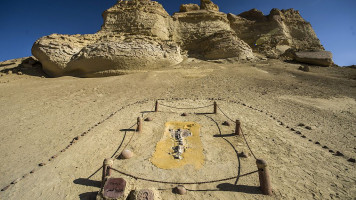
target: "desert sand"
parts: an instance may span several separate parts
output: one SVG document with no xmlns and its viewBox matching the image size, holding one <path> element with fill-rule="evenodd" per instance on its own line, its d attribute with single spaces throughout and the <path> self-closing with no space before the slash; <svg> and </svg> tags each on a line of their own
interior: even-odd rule
<svg viewBox="0 0 356 200">
<path fill-rule="evenodd" d="M 101 184 L 101 166 L 105 158 L 115 158 L 113 167 L 132 176 L 112 172 L 113 177 L 123 178 L 127 181 L 126 194 L 135 189 L 152 188 L 163 199 L 354 199 L 356 195 L 356 176 L 355 163 L 350 161 L 356 157 L 356 79 L 356 70 L 349 68 L 310 66 L 310 73 L 298 70 L 300 64 L 271 59 L 259 62 L 243 62 L 235 63 L 228 60 L 209 62 L 189 58 L 180 64 L 160 70 L 149 70 L 121 76 L 98 78 L 79 78 L 66 76 L 58 78 L 48 78 L 39 68 L 27 68 L 18 75 L 15 70 L 21 60 L 1 62 L 0 93 L 1 130 L 0 135 L 0 189 L 0 199 L 95 199 Z M 191 121 L 201 124 L 200 138 L 203 145 L 204 165 L 200 170 L 190 165 L 179 168 L 166 170 L 155 167 L 150 161 L 157 143 L 163 136 L 165 123 L 171 121 Z M 242 136 L 232 135 L 235 126 L 225 115 L 233 120 L 239 119 L 247 141 L 256 157 L 267 161 L 273 192 L 272 196 L 264 195 L 260 192 L 256 163 Z M 171 182 L 202 182 L 233 177 L 233 179 L 214 183 L 184 185 L 187 190 L 187 195 L 178 195 L 171 191 L 177 184 L 166 184 L 131 178 L 134 177 Z M 220 109 L 217 114 L 211 114 L 213 107 L 189 110 L 159 106 L 159 112 L 152 112 L 156 99 L 162 104 L 174 107 L 199 107 L 210 105 L 216 101 Z M 142 133 L 134 132 L 138 116 L 152 118 L 151 122 L 144 122 Z M 131 149 L 135 156 L 128 160 L 116 159 L 123 149 Z M 248 154 L 247 159 L 236 155 L 242 152 Z M 222 126 L 223 121 L 229 121 L 231 126 Z M 13 74 L 4 73 L 11 69 Z M 185 111 L 188 116 L 180 116 Z"/>
</svg>

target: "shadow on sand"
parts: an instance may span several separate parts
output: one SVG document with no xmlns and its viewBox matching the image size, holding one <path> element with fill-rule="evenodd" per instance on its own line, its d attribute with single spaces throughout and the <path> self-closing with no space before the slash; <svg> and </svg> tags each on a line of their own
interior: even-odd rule
<svg viewBox="0 0 356 200">
<path fill-rule="evenodd" d="M 97 197 L 98 192 L 85 192 L 87 193 L 83 193 L 79 195 L 79 198 L 82 200 L 96 200 L 96 195 Z"/>
<path fill-rule="evenodd" d="M 236 185 L 229 183 L 222 183 L 218 185 L 217 184 L 217 189 L 198 190 L 186 189 L 189 191 L 199 192 L 214 191 L 222 191 L 237 192 L 251 194 L 262 194 L 259 187 L 255 186 L 240 185 Z"/>
<path fill-rule="evenodd" d="M 79 178 L 73 181 L 76 184 L 87 186 L 95 187 L 100 188 L 101 186 L 101 181 L 89 180 L 91 179 L 83 178 Z"/>
</svg>

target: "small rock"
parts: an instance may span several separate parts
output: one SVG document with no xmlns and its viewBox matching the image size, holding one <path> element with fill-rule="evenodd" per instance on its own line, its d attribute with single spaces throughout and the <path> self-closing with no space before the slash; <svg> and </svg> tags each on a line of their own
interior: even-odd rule
<svg viewBox="0 0 356 200">
<path fill-rule="evenodd" d="M 30 171 L 30 174 L 32 174 L 37 170 L 33 169 L 34 170 Z"/>
<path fill-rule="evenodd" d="M 311 130 L 313 129 L 309 126 L 304 127 L 309 130 Z"/>
<path fill-rule="evenodd" d="M 57 157 L 57 155 L 55 155 L 51 157 L 53 159 Z"/>
<path fill-rule="evenodd" d="M 123 150 L 120 156 L 121 159 L 129 159 L 133 157 L 134 155 L 132 151 L 127 149 L 126 149 L 124 150 Z"/>
<path fill-rule="evenodd" d="M 345 155 L 340 152 L 338 150 L 335 155 L 338 156 L 343 156 Z"/>
<path fill-rule="evenodd" d="M 354 158 L 349 158 L 347 161 L 355 163 L 356 162 Z"/>
<path fill-rule="evenodd" d="M 147 117 L 144 121 L 152 121 L 152 118 L 151 117 Z"/>
<path fill-rule="evenodd" d="M 75 140 L 79 140 L 80 137 L 78 136 L 73 139 Z"/>
<path fill-rule="evenodd" d="M 244 158 L 248 158 L 248 156 L 245 152 L 241 152 L 239 155 L 239 156 Z"/>
<path fill-rule="evenodd" d="M 189 114 L 185 113 L 182 113 L 181 116 L 187 116 Z"/>
<path fill-rule="evenodd" d="M 230 123 L 227 121 L 225 121 L 221 124 L 225 126 L 230 126 Z"/>
<path fill-rule="evenodd" d="M 326 146 L 324 146 L 321 148 L 328 149 L 328 147 Z"/>
<path fill-rule="evenodd" d="M 45 76 L 41 76 L 41 78 L 45 78 Z"/>
<path fill-rule="evenodd" d="M 301 132 L 299 131 L 294 132 L 297 134 L 301 134 Z"/>
<path fill-rule="evenodd" d="M 309 72 L 310 70 L 309 66 L 300 66 L 298 69 L 305 72 Z"/>
<path fill-rule="evenodd" d="M 280 122 L 280 125 L 284 125 L 284 123 L 282 122 Z"/>
<path fill-rule="evenodd" d="M 12 71 L 10 70 L 6 73 L 9 75 L 13 74 L 12 73 Z"/>
<path fill-rule="evenodd" d="M 306 136 L 304 135 L 301 136 L 302 138 L 306 138 Z"/>
<path fill-rule="evenodd" d="M 295 129 L 293 128 L 290 129 L 291 131 L 295 131 Z"/>
<path fill-rule="evenodd" d="M 1 191 L 5 191 L 11 186 L 9 185 L 7 186 L 5 186 L 5 187 L 1 189 Z"/>
<path fill-rule="evenodd" d="M 320 145 L 320 144 L 317 140 L 317 142 L 314 143 Z"/>
<path fill-rule="evenodd" d="M 329 150 L 330 153 L 334 153 L 334 151 L 333 150 Z"/>
<path fill-rule="evenodd" d="M 43 166 L 47 164 L 44 163 L 40 163 L 39 166 Z"/>
<path fill-rule="evenodd" d="M 11 182 L 11 184 L 15 184 L 21 180 L 19 178 Z"/>
<path fill-rule="evenodd" d="M 299 123 L 298 126 L 305 126 L 305 124 L 301 123 Z"/>
<path fill-rule="evenodd" d="M 311 141 L 313 140 L 309 139 L 310 142 L 313 142 Z"/>
<path fill-rule="evenodd" d="M 184 195 L 188 192 L 187 191 L 185 187 L 181 185 L 180 185 L 176 187 L 175 190 L 177 194 Z"/>
<path fill-rule="evenodd" d="M 143 190 L 136 191 L 132 191 L 130 194 L 130 195 L 129 199 L 136 200 L 153 200 L 158 198 L 155 198 L 155 195 L 153 191 L 149 189 L 141 189 Z"/>
</svg>

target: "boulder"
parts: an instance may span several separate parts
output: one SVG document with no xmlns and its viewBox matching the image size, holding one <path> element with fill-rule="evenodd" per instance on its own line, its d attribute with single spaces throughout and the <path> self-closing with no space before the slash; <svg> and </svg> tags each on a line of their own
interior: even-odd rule
<svg viewBox="0 0 356 200">
<path fill-rule="evenodd" d="M 333 64 L 332 57 L 332 53 L 328 51 L 301 51 L 295 53 L 295 60 L 299 62 L 317 65 L 324 66 L 329 66 Z"/>
<path fill-rule="evenodd" d="M 195 4 L 182 4 L 180 7 L 180 11 L 178 12 L 188 12 L 198 10 L 200 9 L 199 5 Z"/>
<path fill-rule="evenodd" d="M 44 72 L 53 77 L 64 76 L 93 77 L 108 76 L 124 74 L 130 71 L 144 70 L 164 67 L 179 63 L 183 60 L 179 47 L 175 42 L 164 41 L 145 36 L 109 37 L 102 37 L 98 34 L 87 40 L 81 36 L 53 35 L 50 38 L 46 37 L 40 39 L 33 45 L 32 54 L 42 62 Z M 54 40 L 54 37 L 59 38 Z"/>
</svg>

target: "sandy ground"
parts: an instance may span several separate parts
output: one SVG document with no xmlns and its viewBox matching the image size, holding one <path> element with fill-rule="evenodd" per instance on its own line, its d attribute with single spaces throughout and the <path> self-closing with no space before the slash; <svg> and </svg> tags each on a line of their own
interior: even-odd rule
<svg viewBox="0 0 356 200">
<path fill-rule="evenodd" d="M 124 148 L 133 150 L 135 156 L 128 160 L 115 159 L 114 168 L 136 177 L 167 182 L 202 182 L 233 177 L 231 180 L 205 184 L 193 184 L 185 185 L 189 192 L 183 196 L 172 193 L 172 188 L 178 185 L 143 181 L 113 171 L 113 176 L 124 178 L 127 182 L 126 194 L 132 189 L 151 188 L 157 190 L 161 199 L 356 199 L 356 164 L 347 160 L 356 156 L 356 69 L 311 67 L 310 73 L 298 70 L 299 64 L 287 63 L 276 60 L 270 60 L 257 63 L 215 63 L 189 59 L 185 63 L 166 69 L 105 78 L 78 78 L 72 77 L 46 78 L 38 68 L 22 70 L 23 75 L 2 73 L 9 69 L 16 67 L 18 63 L 5 62 L 0 65 L 1 76 L 0 81 L 0 142 L 0 188 L 7 189 L 0 192 L 0 199 L 94 199 L 100 188 L 102 162 L 105 158 L 116 157 Z M 157 142 L 162 139 L 166 121 L 193 121 L 202 125 L 200 134 L 205 158 L 204 166 L 198 170 L 188 165 L 183 168 L 166 170 L 155 167 L 150 161 Z M 194 110 L 183 110 L 160 106 L 160 112 L 151 112 L 157 98 L 163 104 L 178 107 L 198 107 L 212 104 L 214 99 L 226 115 L 233 119 L 240 119 L 247 141 L 256 157 L 267 161 L 273 188 L 273 196 L 263 196 L 258 187 L 258 174 L 252 173 L 257 169 L 254 159 L 241 136 L 233 136 L 234 126 L 222 126 L 223 121 L 230 121 L 219 111 L 217 115 L 211 114 L 213 106 Z M 132 130 L 138 116 L 151 117 L 153 121 L 144 123 L 143 133 L 139 134 Z M 241 151 L 249 154 L 248 159 L 236 156 Z M 340 152 L 345 156 L 335 156 L 336 151 Z M 180 116 L 187 111 L 188 116 Z M 79 135 L 78 140 L 72 140 Z"/>
</svg>

